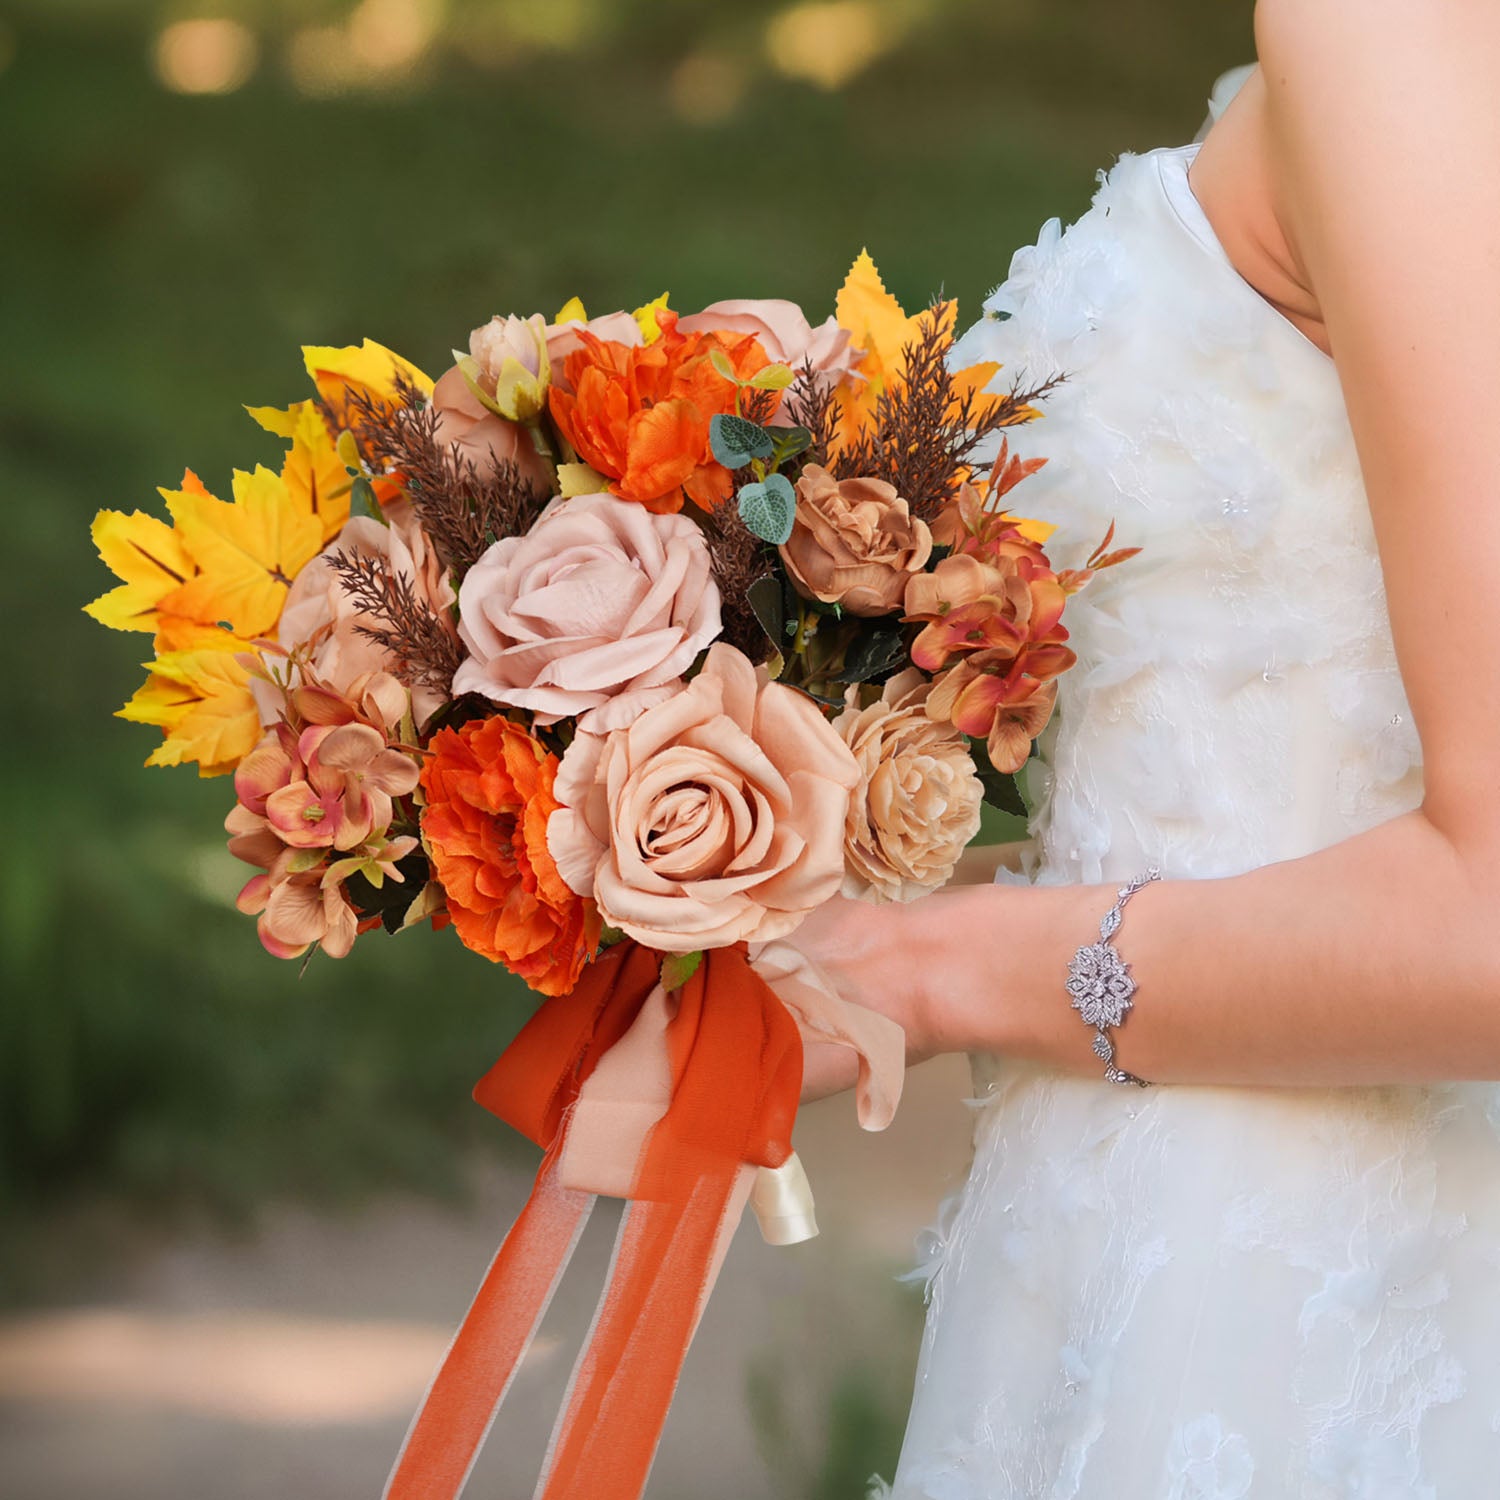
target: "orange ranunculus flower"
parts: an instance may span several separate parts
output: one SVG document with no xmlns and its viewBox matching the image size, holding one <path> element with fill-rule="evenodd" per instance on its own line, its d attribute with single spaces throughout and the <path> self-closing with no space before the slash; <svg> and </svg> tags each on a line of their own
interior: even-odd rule
<svg viewBox="0 0 1500 1500">
<path fill-rule="evenodd" d="M 721 349 L 740 379 L 748 379 L 770 362 L 754 336 L 720 331 L 680 334 L 674 312 L 660 311 L 661 337 L 645 347 L 604 341 L 580 329 L 581 346 L 566 358 L 564 387 L 555 384 L 548 394 L 552 416 L 581 459 L 611 480 L 610 492 L 659 512 L 680 512 L 686 497 L 707 511 L 729 498 L 735 488 L 732 473 L 713 459 L 709 438 L 711 417 L 735 411 L 736 387 L 714 368 L 710 354 Z"/>
<path fill-rule="evenodd" d="M 559 804 L 552 790 L 559 761 L 523 728 L 500 716 L 438 732 L 421 778 L 427 801 L 421 828 L 457 932 L 467 947 L 510 969 L 536 991 L 549 995 L 568 994 L 599 942 L 602 924 L 595 905 L 576 896 L 563 882 L 547 846 L 547 820 Z"/>
</svg>

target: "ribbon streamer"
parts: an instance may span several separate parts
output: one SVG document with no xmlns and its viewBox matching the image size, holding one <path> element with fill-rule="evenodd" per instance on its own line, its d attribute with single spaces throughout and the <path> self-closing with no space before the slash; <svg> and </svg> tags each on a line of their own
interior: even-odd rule
<svg viewBox="0 0 1500 1500">
<path fill-rule="evenodd" d="M 530 1199 L 507 1236 L 428 1392 L 385 1489 L 386 1500 L 457 1500 L 491 1422 L 551 1301 L 597 1193 L 628 1198 L 611 1269 L 543 1463 L 537 1500 L 636 1500 L 644 1487 L 685 1355 L 747 1198 L 753 1202 L 768 1241 L 791 1244 L 815 1234 L 810 1188 L 789 1144 L 803 1073 L 801 1031 L 854 1046 L 860 1054 L 859 1116 L 867 1128 L 880 1128 L 894 1109 L 905 1059 L 899 1026 L 842 1000 L 788 944 L 761 945 L 752 967 L 745 945 L 708 952 L 690 980 L 669 996 L 659 984 L 660 955 L 627 941 L 609 949 L 588 967 L 572 994 L 547 1000 L 475 1090 L 475 1099 L 547 1151 Z"/>
</svg>

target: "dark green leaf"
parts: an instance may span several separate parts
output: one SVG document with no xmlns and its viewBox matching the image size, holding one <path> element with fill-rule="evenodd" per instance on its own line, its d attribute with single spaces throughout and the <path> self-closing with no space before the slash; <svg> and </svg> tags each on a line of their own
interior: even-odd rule
<svg viewBox="0 0 1500 1500">
<path fill-rule="evenodd" d="M 786 614 L 784 589 L 780 578 L 774 574 L 768 574 L 752 583 L 747 593 L 748 601 L 756 619 L 771 641 L 778 646 L 788 622 Z"/>
<path fill-rule="evenodd" d="M 752 459 L 769 459 L 775 451 L 771 435 L 759 424 L 731 414 L 715 414 L 710 421 L 710 443 L 715 460 L 729 469 L 738 469 L 750 463 Z"/>
<path fill-rule="evenodd" d="M 846 683 L 864 682 L 892 671 L 907 661 L 907 652 L 904 631 L 878 626 L 863 631 L 847 650 L 844 669 L 835 680 Z"/>
<path fill-rule="evenodd" d="M 387 878 L 376 888 L 361 871 L 351 875 L 345 883 L 345 890 L 357 913 L 362 917 L 379 916 L 387 933 L 399 932 L 408 910 L 425 888 L 430 871 L 426 855 L 418 849 L 399 862 L 396 868 L 404 878 L 400 882 Z"/>
<path fill-rule="evenodd" d="M 984 801 L 1001 811 L 1024 817 L 1028 816 L 1028 809 L 1022 796 L 1015 776 L 998 772 L 987 762 L 982 744 L 976 744 L 971 747 L 975 756 L 976 770 L 984 790 Z"/>
</svg>

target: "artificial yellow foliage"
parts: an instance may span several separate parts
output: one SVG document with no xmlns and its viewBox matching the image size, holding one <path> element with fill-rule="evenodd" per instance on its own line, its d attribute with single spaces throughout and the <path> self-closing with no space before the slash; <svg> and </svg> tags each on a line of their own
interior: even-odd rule
<svg viewBox="0 0 1500 1500">
<path fill-rule="evenodd" d="M 1035 542 L 1039 545 L 1045 545 L 1058 528 L 1053 524 L 1029 518 L 1017 518 L 1016 529 L 1027 539 Z"/>
<path fill-rule="evenodd" d="M 920 316 L 907 316 L 897 299 L 886 289 L 869 251 L 861 250 L 836 298 L 835 311 L 839 326 L 849 332 L 853 346 L 865 352 L 858 368 L 873 402 L 891 379 L 900 377 L 905 365 L 904 348 L 920 337 Z"/>
<path fill-rule="evenodd" d="M 250 674 L 235 650 L 206 646 L 195 650 L 168 652 L 147 665 L 151 674 L 144 685 L 118 713 L 121 718 L 162 728 L 166 739 L 145 762 L 149 766 L 172 766 L 196 760 L 202 777 L 231 773 L 259 739 L 261 728 L 255 702 L 249 688 Z M 224 633 L 229 647 L 240 645 Z"/>
<path fill-rule="evenodd" d="M 839 422 L 836 436 L 840 445 L 853 441 L 872 416 L 880 395 L 906 375 L 906 349 L 921 339 L 925 322 L 935 316 L 940 333 L 951 338 L 957 319 L 957 302 L 943 301 L 928 311 L 908 316 L 897 299 L 886 289 L 869 251 L 862 249 L 835 301 L 838 325 L 850 333 L 852 346 L 864 352 L 858 367 L 858 379 L 846 381 L 838 391 Z M 960 400 L 967 394 L 980 395 L 1002 367 L 988 361 L 954 373 L 954 400 Z"/>
<path fill-rule="evenodd" d="M 320 396 L 340 425 L 346 425 L 347 391 L 351 388 L 371 394 L 387 405 L 395 402 L 397 380 L 402 377 L 428 398 L 433 392 L 433 381 L 416 367 L 379 343 L 366 338 L 360 346 L 305 346 L 302 351 L 307 372 L 313 379 Z"/>
<path fill-rule="evenodd" d="M 324 544 L 333 541 L 349 518 L 352 480 L 325 421 L 315 402 L 303 401 L 284 409 L 269 407 L 246 407 L 249 413 L 264 429 L 291 441 L 280 475 L 291 499 L 300 510 L 319 519 Z"/>
<path fill-rule="evenodd" d="M 218 500 L 201 489 L 162 492 L 184 546 L 199 565 L 200 572 L 161 603 L 164 610 L 199 623 L 225 623 L 234 635 L 246 640 L 275 630 L 290 583 L 323 546 L 323 526 L 319 518 L 298 507 L 280 476 L 260 466 L 253 473 L 235 472 L 232 503 Z"/>
<path fill-rule="evenodd" d="M 645 344 L 650 345 L 656 342 L 661 336 L 662 331 L 658 318 L 660 312 L 667 309 L 670 293 L 664 292 L 658 297 L 635 310 L 633 316 L 641 329 Z"/>
<path fill-rule="evenodd" d="M 176 531 L 162 520 L 139 511 L 128 514 L 105 509 L 96 516 L 91 533 L 102 560 L 124 582 L 85 607 L 88 614 L 106 626 L 118 630 L 157 631 L 160 603 L 198 571 Z"/>
</svg>

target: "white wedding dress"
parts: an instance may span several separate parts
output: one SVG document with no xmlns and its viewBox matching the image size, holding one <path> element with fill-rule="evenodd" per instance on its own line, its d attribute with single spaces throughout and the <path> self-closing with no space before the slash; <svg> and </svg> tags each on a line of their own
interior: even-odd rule
<svg viewBox="0 0 1500 1500">
<path fill-rule="evenodd" d="M 977 1058 L 976 1145 L 971 1176 L 930 1237 L 928 1318 L 910 1423 L 892 1494 L 902 1500 L 1493 1500 L 1500 1496 L 1500 1091 L 1489 1085 L 1292 1089 L 1162 1086 L 1140 1091 L 1003 1057 Z M 1398 674 L 1366 497 L 1334 364 L 1236 274 L 1188 187 L 1192 147 L 1121 158 L 1081 221 L 1020 252 L 954 361 L 1003 360 L 1009 376 L 1067 374 L 1040 423 L 1013 436 L 1013 446 L 1052 460 L 1016 497 L 1023 510 L 1060 523 L 1053 561 L 1081 557 L 1115 519 L 1118 545 L 1143 545 L 1142 556 L 1098 577 L 1067 614 L 1078 658 L 1031 773 L 1039 882 L 1122 882 L 1154 861 L 1168 878 L 1212 878 L 1303 855 L 1416 807 L 1421 797 L 1420 749 Z M 1128 1020 L 1120 1035 L 1121 1065 L 1131 1067 Z"/>
</svg>

